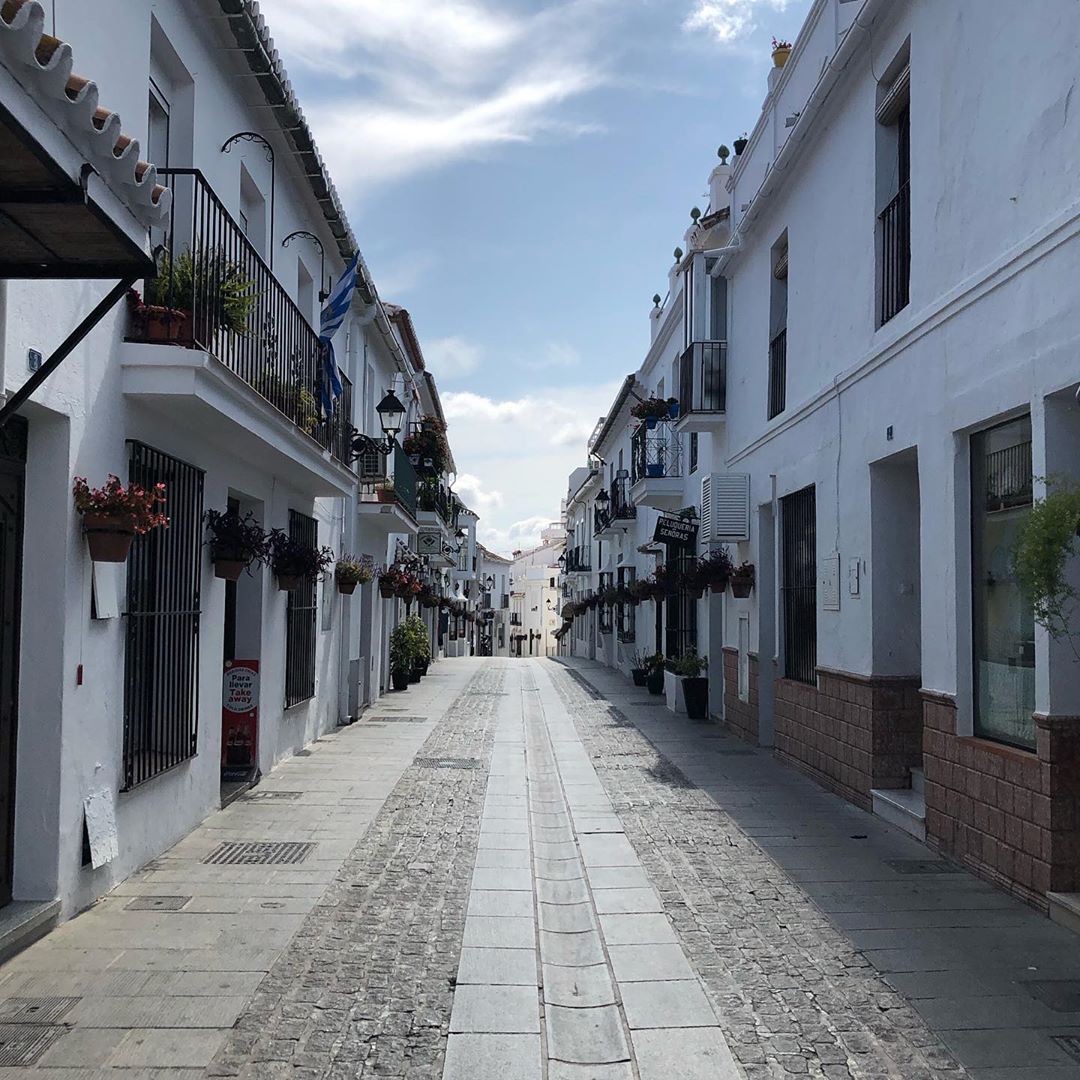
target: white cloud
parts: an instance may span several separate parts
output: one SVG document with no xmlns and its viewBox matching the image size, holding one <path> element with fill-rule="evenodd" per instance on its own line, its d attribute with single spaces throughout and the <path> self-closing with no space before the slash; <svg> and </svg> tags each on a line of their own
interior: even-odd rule
<svg viewBox="0 0 1080 1080">
<path fill-rule="evenodd" d="M 306 7 L 286 0 L 263 0 L 262 5 L 278 43 L 290 60 L 340 81 L 306 111 L 340 188 L 364 188 L 457 160 L 480 158 L 491 147 L 533 140 L 545 134 L 580 135 L 596 129 L 591 125 L 574 123 L 560 115 L 560 105 L 602 83 L 597 12 L 608 0 L 573 0 L 530 14 L 509 13 L 484 0 L 323 0 L 317 20 Z"/>
<path fill-rule="evenodd" d="M 572 368 L 578 366 L 582 360 L 581 354 L 575 347 L 566 343 L 554 342 L 547 345 L 539 357 L 531 366 L 543 368 Z"/>
<path fill-rule="evenodd" d="M 687 32 L 705 32 L 721 45 L 728 45 L 756 29 L 755 12 L 764 5 L 781 12 L 790 0 L 694 0 L 694 6 L 684 20 L 683 27 Z"/>
<path fill-rule="evenodd" d="M 586 461 L 586 443 L 601 415 L 609 408 L 620 386 L 618 381 L 594 385 L 542 388 L 515 398 L 498 399 L 467 391 L 445 393 L 442 400 L 449 427 L 449 437 L 461 475 L 454 487 L 480 516 L 479 535 L 484 544 L 501 554 L 537 545 L 541 528 L 558 518 L 561 499 L 565 499 L 569 473 Z"/>
<path fill-rule="evenodd" d="M 436 378 L 440 380 L 452 379 L 471 373 L 479 366 L 481 358 L 481 348 L 459 336 L 449 336 L 430 340 L 423 346 L 426 364 Z"/>
</svg>

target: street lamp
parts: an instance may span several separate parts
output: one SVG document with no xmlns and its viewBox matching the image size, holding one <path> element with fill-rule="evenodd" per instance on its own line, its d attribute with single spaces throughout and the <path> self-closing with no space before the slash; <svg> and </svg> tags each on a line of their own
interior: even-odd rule
<svg viewBox="0 0 1080 1080">
<path fill-rule="evenodd" d="M 406 409 L 391 388 L 375 408 L 385 439 L 380 441 L 353 429 L 351 439 L 352 454 L 350 460 L 355 460 L 366 453 L 376 452 L 388 457 L 396 445 L 396 437 L 403 427 Z"/>
</svg>

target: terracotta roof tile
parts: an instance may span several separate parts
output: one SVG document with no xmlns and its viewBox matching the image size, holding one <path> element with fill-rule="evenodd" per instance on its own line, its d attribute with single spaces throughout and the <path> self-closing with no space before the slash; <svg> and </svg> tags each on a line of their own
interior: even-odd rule
<svg viewBox="0 0 1080 1080">
<path fill-rule="evenodd" d="M 4 0 L 0 8 L 0 61 L 63 131 L 105 181 L 144 224 L 158 224 L 166 218 L 171 207 L 171 192 L 158 182 L 156 166 L 140 159 L 138 141 L 122 133 L 119 115 L 99 104 L 97 86 L 91 79 L 72 72 L 72 49 L 66 42 L 44 32 L 46 13 L 39 0 Z"/>
</svg>

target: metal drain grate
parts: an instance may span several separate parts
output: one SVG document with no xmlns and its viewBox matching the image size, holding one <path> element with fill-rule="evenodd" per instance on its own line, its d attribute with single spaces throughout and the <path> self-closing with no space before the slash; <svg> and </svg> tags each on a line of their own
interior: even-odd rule
<svg viewBox="0 0 1080 1080">
<path fill-rule="evenodd" d="M 8 1067 L 33 1066 L 41 1056 L 58 1038 L 70 1029 L 63 1027 L 42 1027 L 16 1023 L 14 1024 L 0 1024 L 0 1066 Z"/>
<path fill-rule="evenodd" d="M 312 756 L 313 752 L 307 749 L 301 749 L 296 752 L 294 756 L 303 757 Z"/>
<path fill-rule="evenodd" d="M 432 768 L 461 769 L 471 770 L 479 768 L 479 759 L 469 758 L 447 757 L 415 757 L 414 764 L 421 767 Z"/>
<path fill-rule="evenodd" d="M 11 1024 L 31 1024 L 41 1026 L 57 1024 L 77 1003 L 81 1001 L 81 997 L 66 997 L 49 996 L 45 997 L 13 997 L 0 1003 L 0 1025 Z"/>
<path fill-rule="evenodd" d="M 298 801 L 304 793 L 300 791 L 270 790 L 255 790 L 244 796 L 244 801 Z"/>
<path fill-rule="evenodd" d="M 727 756 L 753 756 L 756 752 L 751 749 L 717 749 L 709 751 L 718 755 Z"/>
<path fill-rule="evenodd" d="M 158 910 L 163 911 L 180 911 L 192 900 L 191 896 L 173 895 L 175 896 L 139 896 L 132 899 L 125 905 L 125 910 L 132 911 Z"/>
<path fill-rule="evenodd" d="M 908 875 L 930 875 L 959 873 L 959 871 L 948 862 L 941 860 L 897 859 L 899 860 L 886 860 L 885 864 L 898 873 Z"/>
<path fill-rule="evenodd" d="M 414 715 L 384 715 L 380 714 L 365 722 L 368 726 L 373 720 L 382 723 L 422 723 L 427 721 L 427 717 Z"/>
<path fill-rule="evenodd" d="M 206 865 L 294 865 L 304 861 L 315 845 L 307 842 L 224 842 L 202 861 Z"/>
<path fill-rule="evenodd" d="M 1080 1061 L 1080 1036 L 1076 1035 L 1055 1035 L 1050 1037 L 1062 1050 L 1076 1061 Z"/>
</svg>

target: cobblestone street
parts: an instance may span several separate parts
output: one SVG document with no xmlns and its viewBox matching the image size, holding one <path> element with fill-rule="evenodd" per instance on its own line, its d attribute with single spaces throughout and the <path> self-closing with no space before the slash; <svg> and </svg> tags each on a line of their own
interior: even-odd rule
<svg viewBox="0 0 1080 1080">
<path fill-rule="evenodd" d="M 1080 957 L 1075 936 L 954 867 L 890 826 L 850 806 L 716 727 L 676 717 L 611 671 L 589 662 L 441 660 L 419 687 L 383 699 L 357 724 L 319 741 L 98 904 L 0 968 L 0 1054 L 15 1054 L 32 1035 L 46 1045 L 34 1064 L 0 1067 L 0 1075 L 49 1080 L 241 1078 L 416 1078 L 420 1080 L 763 1080 L 768 1077 L 1067 1080 L 1080 1076 Z M 223 864 L 220 844 L 250 841 L 309 844 L 288 864 Z"/>
</svg>

